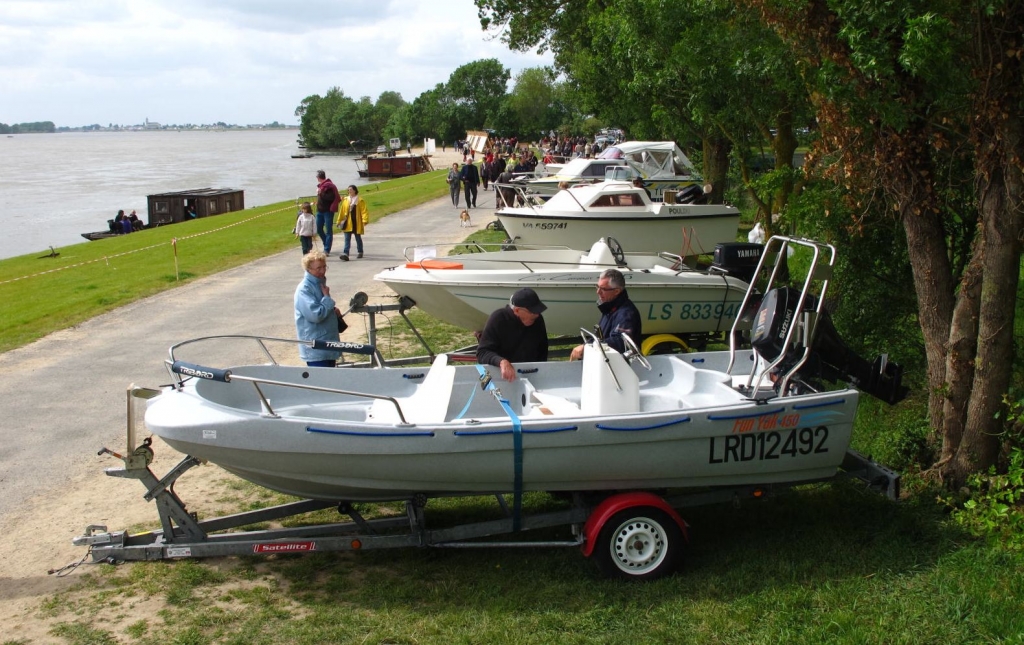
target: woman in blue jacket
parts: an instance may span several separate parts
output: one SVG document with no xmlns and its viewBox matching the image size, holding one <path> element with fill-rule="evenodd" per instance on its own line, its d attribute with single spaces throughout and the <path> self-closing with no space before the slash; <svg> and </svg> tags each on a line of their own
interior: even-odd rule
<svg viewBox="0 0 1024 645">
<path fill-rule="evenodd" d="M 326 284 L 327 258 L 323 251 L 314 250 L 302 257 L 302 265 L 305 271 L 304 277 L 295 291 L 294 299 L 296 331 L 298 340 L 340 342 L 338 321 L 340 314 Z M 312 367 L 335 367 L 341 355 L 340 350 L 318 349 L 305 345 L 299 345 L 300 358 Z"/>
</svg>

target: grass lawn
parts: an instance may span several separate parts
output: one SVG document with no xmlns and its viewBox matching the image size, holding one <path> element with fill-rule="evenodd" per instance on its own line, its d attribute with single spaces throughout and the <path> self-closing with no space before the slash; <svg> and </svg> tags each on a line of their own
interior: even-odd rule
<svg viewBox="0 0 1024 645">
<path fill-rule="evenodd" d="M 84 567 L 74 588 L 50 597 L 36 612 L 55 642 L 155 644 L 524 643 L 988 643 L 1024 641 L 1024 554 L 967 536 L 951 522 L 932 492 L 918 485 L 912 497 L 895 504 L 846 482 L 804 486 L 768 500 L 683 509 L 691 537 L 679 574 L 647 585 L 606 580 L 574 549 L 408 549 L 141 563 Z M 0 351 L 45 334 L 30 327 L 63 315 L 50 331 L 176 284 L 168 239 L 179 236 L 179 268 L 188 280 L 292 246 L 293 204 L 288 203 L 63 249 L 58 260 L 19 258 L 0 262 L 0 298 L 15 305 L 20 333 L 7 332 L 14 319 L 6 306 L 0 317 Z M 287 501 L 285 497 L 224 474 L 209 498 L 184 500 L 203 518 L 217 509 L 238 511 Z M 379 196 L 363 188 L 375 217 L 391 211 L 381 201 L 408 191 L 423 199 L 443 195 L 444 184 L 423 175 L 382 185 Z M 430 501 L 427 522 L 493 519 L 494 505 L 482 498 Z M 472 343 L 472 335 L 412 311 L 411 318 L 436 351 Z M 400 320 L 378 331 L 378 346 L 388 358 L 424 353 Z M 77 295 L 73 305 L 47 310 L 28 296 L 59 285 Z M 526 511 L 554 508 L 561 503 L 540 492 L 526 495 Z M 853 444 L 879 445 L 878 428 L 859 422 Z M 870 411 L 878 424 L 918 423 L 883 408 Z M 396 505 L 358 505 L 365 516 L 402 512 Z M 10 282 L 12 278 L 87 261 L 82 267 Z M 566 528 L 541 531 L 537 538 L 571 539 Z M 339 521 L 329 509 L 305 521 Z M 186 237 L 237 222 L 237 226 L 209 234 Z M 117 279 L 129 271 L 137 278 L 130 286 Z M 88 306 L 89 315 L 63 311 Z"/>
<path fill-rule="evenodd" d="M 297 242 L 290 233 L 297 212 L 293 201 L 275 204 L 61 248 L 57 258 L 42 257 L 42 252 L 0 261 L 0 319 L 0 353 L 18 347 L 121 306 L 199 277 L 210 275 L 295 246 Z M 439 171 L 362 186 L 360 193 L 366 200 L 373 220 L 447 194 L 447 186 L 439 179 L 446 171 Z"/>
</svg>

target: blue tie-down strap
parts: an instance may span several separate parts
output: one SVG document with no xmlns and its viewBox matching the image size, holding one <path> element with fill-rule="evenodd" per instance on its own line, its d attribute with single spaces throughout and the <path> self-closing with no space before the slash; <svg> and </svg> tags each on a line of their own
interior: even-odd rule
<svg viewBox="0 0 1024 645">
<path fill-rule="evenodd" d="M 229 382 L 231 375 L 230 370 L 219 369 L 195 364 L 182 361 L 174 361 L 171 366 L 171 371 L 179 375 L 223 382 Z"/>
<path fill-rule="evenodd" d="M 521 518 L 523 483 L 523 457 L 522 426 L 521 421 L 512 409 L 508 400 L 500 397 L 496 394 L 496 398 L 512 422 L 513 446 L 513 489 L 512 532 L 518 532 L 521 527 Z M 481 383 L 484 388 L 496 393 L 497 389 L 484 366 L 476 365 L 481 377 Z"/>
<path fill-rule="evenodd" d="M 372 356 L 375 352 L 375 346 L 367 344 L 314 340 L 311 345 L 315 349 L 341 351 L 355 354 Z"/>
</svg>

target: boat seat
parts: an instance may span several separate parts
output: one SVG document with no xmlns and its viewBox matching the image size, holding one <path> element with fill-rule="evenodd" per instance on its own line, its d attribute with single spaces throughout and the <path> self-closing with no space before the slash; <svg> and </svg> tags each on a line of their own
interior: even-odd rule
<svg viewBox="0 0 1024 645">
<path fill-rule="evenodd" d="M 456 367 L 448 364 L 448 355 L 440 354 L 435 359 L 422 383 L 418 385 L 414 393 L 407 397 L 396 397 L 407 422 L 413 424 L 436 424 L 445 422 L 455 379 Z M 377 399 L 372 404 L 367 414 L 367 420 L 378 423 L 400 423 L 401 419 L 394 405 L 389 401 Z"/>
<path fill-rule="evenodd" d="M 539 391 L 534 391 L 530 394 L 540 403 L 532 409 L 540 411 L 541 415 L 564 416 L 572 416 L 581 414 L 579 406 L 563 397 Z"/>
<path fill-rule="evenodd" d="M 593 244 L 588 254 L 584 255 L 581 259 L 581 264 L 592 265 L 603 265 L 616 266 L 617 264 L 609 246 L 602 238 Z"/>
<path fill-rule="evenodd" d="M 580 409 L 583 415 L 599 415 L 635 413 L 640 411 L 639 378 L 621 354 L 605 345 L 603 353 L 592 344 L 587 344 L 584 349 L 582 372 L 581 397 Z"/>
</svg>

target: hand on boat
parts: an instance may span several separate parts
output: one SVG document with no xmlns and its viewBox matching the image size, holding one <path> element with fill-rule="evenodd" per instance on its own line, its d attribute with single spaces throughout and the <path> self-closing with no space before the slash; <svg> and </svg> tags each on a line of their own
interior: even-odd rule
<svg viewBox="0 0 1024 645">
<path fill-rule="evenodd" d="M 577 360 L 581 360 L 583 356 L 584 349 L 585 345 L 579 345 L 572 349 L 570 356 L 570 361 Z"/>
<path fill-rule="evenodd" d="M 499 366 L 501 371 L 502 378 L 507 381 L 514 381 L 516 378 L 516 374 L 514 369 L 511 363 L 506 359 L 502 359 Z"/>
</svg>

